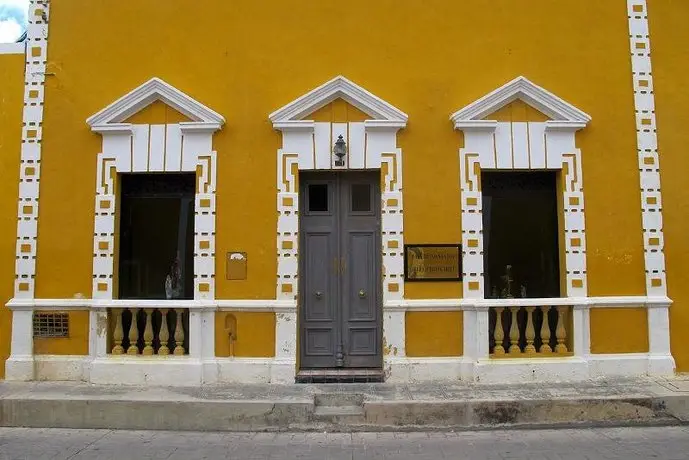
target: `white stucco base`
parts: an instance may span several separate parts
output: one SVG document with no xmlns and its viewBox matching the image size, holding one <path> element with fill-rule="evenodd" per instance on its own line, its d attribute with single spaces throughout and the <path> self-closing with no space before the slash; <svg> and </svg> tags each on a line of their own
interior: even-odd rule
<svg viewBox="0 0 689 460">
<path fill-rule="evenodd" d="M 561 381 L 581 381 L 590 377 L 587 360 L 577 357 L 569 358 L 508 359 L 480 360 L 473 365 L 473 380 L 482 383 L 515 383 Z"/>
<path fill-rule="evenodd" d="M 92 360 L 87 356 L 66 356 L 38 355 L 33 358 L 10 358 L 6 364 L 6 379 L 18 381 L 42 380 L 59 381 L 84 381 L 96 384 L 150 385 L 157 386 L 197 386 L 203 384 L 224 384 L 258 383 L 291 384 L 295 381 L 296 362 L 289 359 L 259 358 L 217 358 L 201 360 L 191 357 L 145 358 L 141 357 L 109 357 Z M 603 377 L 670 376 L 676 371 L 672 356 L 660 356 L 644 353 L 591 355 L 584 357 L 525 359 L 491 359 L 475 360 L 465 357 L 412 358 L 392 357 L 385 359 L 386 383 L 450 382 L 455 381 L 508 384 L 513 383 L 578 381 Z"/>
<path fill-rule="evenodd" d="M 163 386 L 195 386 L 203 384 L 203 363 L 199 359 L 183 357 L 151 358 L 138 357 L 134 358 L 120 357 L 109 357 L 102 359 L 97 359 L 91 362 L 89 373 L 87 380 L 96 384 L 123 384 L 140 385 L 145 384 Z"/>
<path fill-rule="evenodd" d="M 29 381 L 34 379 L 34 356 L 10 356 L 5 363 L 5 380 L 22 381 Z"/>
</svg>

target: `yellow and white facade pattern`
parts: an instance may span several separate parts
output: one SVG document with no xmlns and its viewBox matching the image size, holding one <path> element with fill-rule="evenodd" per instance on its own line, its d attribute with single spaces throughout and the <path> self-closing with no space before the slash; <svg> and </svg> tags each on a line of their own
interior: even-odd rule
<svg viewBox="0 0 689 460">
<path fill-rule="evenodd" d="M 84 6 L 78 17 L 71 2 L 30 0 L 26 45 L 0 46 L 0 59 L 21 47 L 26 56 L 20 139 L 16 136 L 18 195 L 10 197 L 15 238 L 13 268 L 0 270 L 13 289 L 5 297 L 12 337 L 0 340 L 6 380 L 82 380 L 97 383 L 192 385 L 228 382 L 290 383 L 299 369 L 299 172 L 377 170 L 381 173 L 382 320 L 384 372 L 388 381 L 458 380 L 504 382 L 580 380 L 598 376 L 665 375 L 688 370 L 689 352 L 675 332 L 689 326 L 681 285 L 666 282 L 686 259 L 663 219 L 663 206 L 683 207 L 667 198 L 680 173 L 666 168 L 661 197 L 659 151 L 667 158 L 682 155 L 684 146 L 663 139 L 663 122 L 689 110 L 661 110 L 657 87 L 684 84 L 668 82 L 669 56 L 682 54 L 654 41 L 653 69 L 665 65 L 665 82 L 651 67 L 651 34 L 669 9 L 645 0 L 567 0 L 540 3 L 527 13 L 510 2 L 503 2 L 505 16 L 486 17 L 482 2 L 437 2 L 434 7 L 403 2 L 392 11 L 363 0 L 354 0 L 369 16 L 342 11 L 338 20 L 352 32 L 345 40 L 333 35 L 332 11 L 318 3 L 285 23 L 291 7 L 275 0 L 269 9 L 241 0 L 242 16 L 220 0 L 209 0 L 216 13 L 198 20 L 205 31 L 223 30 L 225 35 L 191 47 L 172 16 L 155 23 L 160 7 L 137 3 L 137 16 L 119 3 Z M 562 297 L 550 299 L 485 299 L 481 171 L 557 171 Z M 118 178 L 122 173 L 196 173 L 193 300 L 125 300 L 117 298 Z M 545 308 L 567 309 L 567 356 L 496 359 L 491 354 L 491 311 Z M 189 316 L 187 356 L 112 356 L 114 309 L 181 309 Z M 462 245 L 462 281 L 405 283 L 404 243 Z M 88 350 L 33 338 L 31 321 L 35 312 L 69 312 L 74 341 L 85 340 Z M 249 257 L 246 279 L 230 279 L 225 258 L 239 250 Z M 173 120 L 136 117 L 153 105 L 162 104 L 181 115 Z M 121 42 L 122 22 L 151 32 L 145 39 L 134 35 L 126 48 Z M 398 14 L 415 22 L 420 30 L 413 44 L 398 40 L 406 29 Z M 517 103 L 538 116 L 509 119 L 495 115 Z M 348 145 L 344 166 L 336 165 L 333 144 L 340 134 Z M 189 7 L 181 0 L 168 0 L 169 12 Z M 354 117 L 334 113 L 339 102 L 351 108 Z M 492 34 L 493 42 L 471 41 L 483 33 Z M 689 7 L 679 4 L 675 15 L 689 14 Z M 562 33 L 557 43 L 542 38 Z M 591 39 L 577 35 L 586 26 Z M 281 37 L 266 41 L 279 28 Z M 65 215 L 73 226 L 65 232 Z"/>
<path fill-rule="evenodd" d="M 15 291 L 15 297 L 29 299 L 34 297 L 36 267 L 39 190 L 43 129 L 43 108 L 45 101 L 44 85 L 47 77 L 49 20 L 50 14 L 50 0 L 32 0 L 29 7 L 26 46 L 26 60 L 20 180 L 17 233 L 17 245 Z"/>
<path fill-rule="evenodd" d="M 14 299 L 33 299 L 35 294 L 39 196 L 43 132 L 43 119 L 45 99 L 45 82 L 48 75 L 48 39 L 50 11 L 50 0 L 31 0 L 29 4 L 25 57 L 26 61 L 20 161 L 16 245 L 16 255 L 14 283 Z M 12 319 L 13 325 L 12 329 L 11 354 L 7 361 L 7 375 L 25 375 L 31 365 L 32 349 L 23 337 L 31 333 L 32 323 L 32 314 L 25 312 L 13 312 Z"/>
<path fill-rule="evenodd" d="M 648 6 L 646 0 L 628 0 L 629 33 L 633 83 L 641 198 L 641 205 L 643 232 L 646 291 L 648 296 L 661 297 L 667 296 L 667 285 L 664 245 L 660 172 L 652 65 L 651 60 L 651 45 L 648 20 Z M 650 351 L 656 360 L 671 356 L 669 334 L 663 333 L 670 330 L 668 310 L 649 310 L 648 318 L 649 330 L 654 331 L 649 338 Z"/>
<path fill-rule="evenodd" d="M 296 356 L 297 323 L 296 319 L 298 276 L 298 212 L 299 206 L 298 171 L 327 170 L 381 170 L 381 178 L 383 261 L 383 293 L 384 305 L 404 298 L 402 166 L 402 151 L 397 146 L 397 131 L 406 126 L 408 115 L 342 76 L 338 76 L 269 115 L 274 127 L 282 133 L 282 146 L 277 153 L 278 182 L 277 187 L 278 224 L 277 299 L 291 303 L 293 311 L 277 315 L 276 357 L 293 362 Z M 337 123 L 308 120 L 309 115 L 337 99 L 342 99 L 371 117 L 366 121 Z M 397 349 L 397 356 L 404 356 L 404 315 L 398 312 L 384 312 L 384 342 Z M 344 166 L 336 166 L 332 145 L 341 134 L 348 146 L 348 155 Z"/>
</svg>

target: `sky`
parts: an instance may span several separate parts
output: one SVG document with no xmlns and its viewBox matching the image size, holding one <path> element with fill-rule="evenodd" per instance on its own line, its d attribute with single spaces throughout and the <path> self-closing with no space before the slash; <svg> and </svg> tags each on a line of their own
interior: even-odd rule
<svg viewBox="0 0 689 460">
<path fill-rule="evenodd" d="M 4 43 L 13 42 L 17 40 L 25 30 L 29 0 L 0 0 L 0 43 Z"/>
</svg>

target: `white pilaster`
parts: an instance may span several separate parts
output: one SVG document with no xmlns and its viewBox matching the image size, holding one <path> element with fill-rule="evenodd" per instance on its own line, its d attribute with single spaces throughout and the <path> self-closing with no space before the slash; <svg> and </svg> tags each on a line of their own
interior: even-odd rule
<svg viewBox="0 0 689 460">
<path fill-rule="evenodd" d="M 5 380 L 11 380 L 26 381 L 33 380 L 34 376 L 33 333 L 33 309 L 13 309 L 12 316 L 11 355 L 7 360 L 5 364 Z"/>
</svg>

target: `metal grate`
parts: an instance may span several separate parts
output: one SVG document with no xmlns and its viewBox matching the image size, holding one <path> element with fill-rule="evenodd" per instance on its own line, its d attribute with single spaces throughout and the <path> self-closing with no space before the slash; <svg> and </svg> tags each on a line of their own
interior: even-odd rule
<svg viewBox="0 0 689 460">
<path fill-rule="evenodd" d="M 33 317 L 33 336 L 36 338 L 64 338 L 69 337 L 69 317 L 68 313 L 40 313 L 36 312 Z"/>
</svg>

